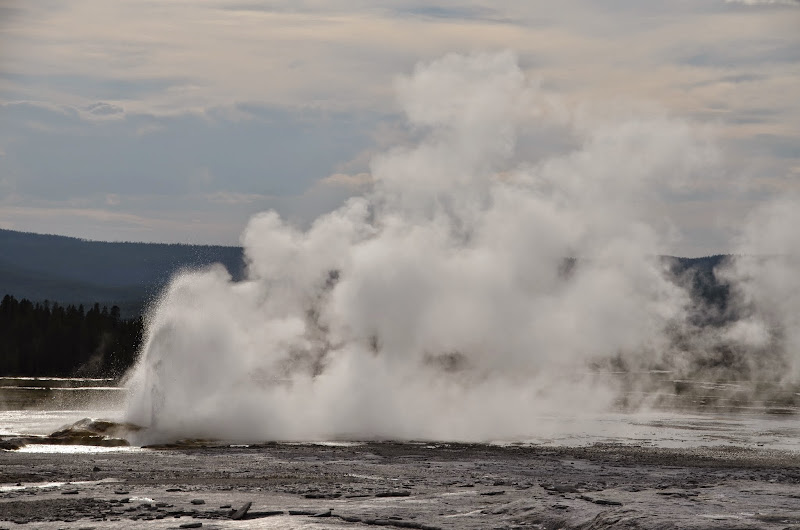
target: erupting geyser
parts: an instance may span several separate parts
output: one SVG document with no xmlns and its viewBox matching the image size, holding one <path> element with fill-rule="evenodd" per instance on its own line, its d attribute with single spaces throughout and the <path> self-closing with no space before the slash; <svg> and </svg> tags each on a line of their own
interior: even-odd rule
<svg viewBox="0 0 800 530">
<path fill-rule="evenodd" d="M 186 273 L 176 277 L 149 315 L 141 359 L 129 377 L 131 391 L 126 420 L 149 427 L 151 438 L 204 437 L 251 439 L 396 438 L 471 440 L 523 437 L 538 433 L 537 416 L 556 410 L 606 409 L 619 395 L 611 379 L 593 377 L 591 368 L 606 365 L 691 371 L 715 364 L 698 362 L 724 341 L 749 352 L 741 362 L 755 373 L 797 382 L 800 327 L 784 315 L 799 315 L 800 299 L 791 290 L 797 277 L 794 258 L 748 262 L 725 270 L 740 316 L 711 327 L 698 324 L 696 304 L 659 255 L 676 236 L 671 223 L 653 219 L 651 211 L 660 194 L 702 178 L 718 158 L 712 142 L 686 122 L 663 115 L 631 112 L 613 121 L 575 112 L 542 91 L 521 72 L 512 53 L 446 57 L 422 66 L 396 84 L 414 145 L 394 148 L 373 159 L 371 191 L 318 219 L 305 231 L 289 226 L 272 211 L 253 217 L 242 238 L 248 262 L 247 281 L 234 283 L 222 267 Z M 785 254 L 798 247 L 782 237 L 782 214 L 797 216 L 797 208 L 778 208 L 755 218 L 771 232 L 768 240 L 753 228 L 742 237 L 742 253 Z M 558 149 L 526 158 L 546 145 L 551 133 L 566 139 Z"/>
</svg>

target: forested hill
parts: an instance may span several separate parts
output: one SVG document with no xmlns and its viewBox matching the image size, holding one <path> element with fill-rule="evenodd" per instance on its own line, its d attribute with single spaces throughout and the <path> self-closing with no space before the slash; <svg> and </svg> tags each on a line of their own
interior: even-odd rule
<svg viewBox="0 0 800 530">
<path fill-rule="evenodd" d="M 214 263 L 222 263 L 236 280 L 242 278 L 244 267 L 242 248 L 238 247 L 172 244 L 90 241 L 69 237 L 28 233 L 0 229 L 0 297 L 6 294 L 35 301 L 49 300 L 63 304 L 120 306 L 123 317 L 139 315 L 146 303 L 163 288 L 175 272 L 181 269 L 201 267 Z"/>
<path fill-rule="evenodd" d="M 133 364 L 143 333 L 143 317 L 125 319 L 121 317 L 120 307 L 114 306 L 110 308 L 97 304 L 87 307 L 70 305 L 65 307 L 57 303 L 33 303 L 27 299 L 18 300 L 6 294 L 0 302 L 0 375 L 37 377 L 48 376 L 119 377 Z"/>
</svg>

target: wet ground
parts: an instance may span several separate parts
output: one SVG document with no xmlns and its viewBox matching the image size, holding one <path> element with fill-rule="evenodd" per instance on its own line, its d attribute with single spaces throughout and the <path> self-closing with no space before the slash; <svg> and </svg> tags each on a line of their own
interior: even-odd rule
<svg viewBox="0 0 800 530">
<path fill-rule="evenodd" d="M 786 451 L 732 447 L 683 449 L 601 444 L 579 447 L 512 446 L 412 443 L 337 444 L 190 445 L 159 449 L 129 448 L 74 452 L 37 445 L 35 450 L 0 452 L 0 527 L 12 528 L 25 523 L 36 528 L 190 528 L 202 523 L 202 528 L 364 528 L 368 527 L 465 529 L 504 528 L 800 528 L 800 454 Z M 246 503 L 252 503 L 241 519 L 231 519 Z"/>
</svg>

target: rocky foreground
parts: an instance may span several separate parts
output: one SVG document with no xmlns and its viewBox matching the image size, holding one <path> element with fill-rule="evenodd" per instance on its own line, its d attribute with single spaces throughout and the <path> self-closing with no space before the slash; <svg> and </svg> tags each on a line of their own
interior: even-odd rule
<svg viewBox="0 0 800 530">
<path fill-rule="evenodd" d="M 124 448 L 77 454 L 0 451 L 0 528 L 13 528 L 23 523 L 35 528 L 360 528 L 373 527 L 430 529 L 573 528 L 749 528 L 800 529 L 800 453 L 732 448 L 680 450 L 615 445 L 569 448 L 383 442 L 335 445 L 289 444 L 234 445 L 214 443 L 192 443 L 150 449 Z"/>
</svg>

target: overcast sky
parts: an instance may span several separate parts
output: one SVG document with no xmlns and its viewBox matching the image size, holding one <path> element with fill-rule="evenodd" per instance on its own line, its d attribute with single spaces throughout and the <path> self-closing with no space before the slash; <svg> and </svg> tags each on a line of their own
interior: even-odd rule
<svg viewBox="0 0 800 530">
<path fill-rule="evenodd" d="M 679 196 L 667 196 L 653 209 L 678 219 L 684 238 L 663 252 L 697 256 L 731 249 L 731 224 L 760 202 L 800 191 L 800 0 L 634 0 L 533 2 L 497 1 L 426 2 L 363 0 L 328 1 L 188 0 L 114 0 L 26 1 L 0 0 L 0 228 L 69 235 L 94 239 L 236 244 L 250 215 L 271 208 L 301 226 L 368 186 L 371 156 L 407 139 L 394 95 L 395 78 L 412 71 L 416 63 L 454 52 L 514 50 L 523 70 L 568 107 L 651 105 L 712 131 L 723 160 L 712 182 Z M 531 160 L 566 142 L 555 133 L 527 143 Z"/>
</svg>

